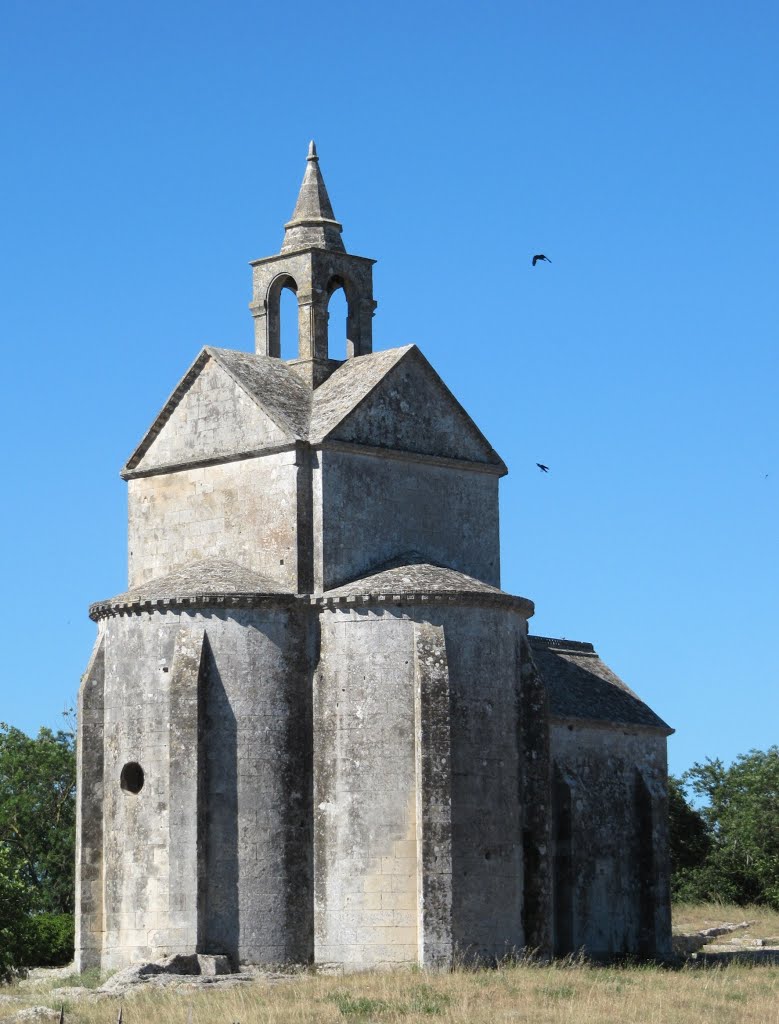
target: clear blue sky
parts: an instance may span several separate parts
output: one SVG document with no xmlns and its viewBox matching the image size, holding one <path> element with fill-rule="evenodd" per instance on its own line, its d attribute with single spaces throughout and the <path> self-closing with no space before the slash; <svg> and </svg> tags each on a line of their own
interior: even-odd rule
<svg viewBox="0 0 779 1024">
<path fill-rule="evenodd" d="M 123 589 L 126 581 L 125 488 L 117 472 L 202 344 L 252 348 L 249 259 L 276 253 L 302 177 L 308 140 L 313 137 L 348 251 L 376 258 L 376 347 L 417 342 L 503 456 L 511 471 L 502 484 L 503 586 L 536 601 L 534 632 L 592 641 L 610 665 L 678 731 L 670 743 L 671 768 L 678 772 L 708 755 L 725 758 L 779 740 L 777 671 L 779 458 L 777 427 L 779 7 L 773 2 L 504 2 L 282 3 L 139 0 L 131 4 L 6 0 L 0 15 L 0 267 L 3 353 L 2 570 L 5 598 L 0 718 L 32 732 L 72 702 L 96 632 L 86 606 Z M 532 253 L 545 252 L 553 262 L 531 269 Z"/>
</svg>

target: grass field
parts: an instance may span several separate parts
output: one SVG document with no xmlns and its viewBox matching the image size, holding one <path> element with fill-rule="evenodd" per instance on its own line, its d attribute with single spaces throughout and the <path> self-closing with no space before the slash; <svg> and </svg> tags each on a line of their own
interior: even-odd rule
<svg viewBox="0 0 779 1024">
<path fill-rule="evenodd" d="M 507 963 L 495 969 L 460 969 L 444 973 L 428 973 L 414 970 L 339 976 L 302 973 L 278 982 L 261 981 L 220 991 L 155 990 L 147 987 L 123 1000 L 123 1024 L 422 1024 L 498 1024 L 502 1022 L 544 1024 L 756 1024 L 779 1024 L 779 966 L 761 965 L 695 966 L 673 969 L 651 966 L 600 967 L 575 960 L 542 966 L 525 963 Z M 751 932 L 755 939 L 779 934 L 779 916 L 753 908 L 713 907 L 676 907 L 676 929 L 691 930 L 726 921 L 756 920 Z M 66 1024 L 115 1024 L 118 1001 L 65 1001 Z M 15 990 L 29 1004 L 59 1006 L 61 999 L 51 997 L 51 984 L 40 983 Z M 9 1010 L 0 1006 L 0 1020 Z"/>
</svg>

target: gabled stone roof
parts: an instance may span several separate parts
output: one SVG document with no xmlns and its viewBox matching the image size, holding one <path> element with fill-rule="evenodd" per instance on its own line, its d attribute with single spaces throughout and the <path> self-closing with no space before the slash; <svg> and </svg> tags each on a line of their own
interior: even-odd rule
<svg viewBox="0 0 779 1024">
<path fill-rule="evenodd" d="M 209 347 L 205 349 L 267 413 L 292 439 L 301 440 L 307 438 L 311 409 L 312 394 L 310 389 L 298 375 L 282 360 L 241 351 Z"/>
<path fill-rule="evenodd" d="M 144 607 L 170 604 L 205 603 L 218 597 L 231 596 L 256 597 L 262 595 L 280 595 L 293 596 L 282 585 L 268 577 L 226 559 L 207 559 L 181 568 L 168 575 L 157 578 L 110 599 L 93 604 L 89 611 L 91 618 L 96 619 L 107 613 L 124 610 L 138 610 Z"/>
<path fill-rule="evenodd" d="M 347 360 L 313 392 L 309 433 L 309 440 L 313 443 L 319 443 L 346 418 L 371 392 L 394 366 L 416 346 L 410 345 L 377 352 Z"/>
<path fill-rule="evenodd" d="M 279 428 L 289 443 L 308 441 L 313 444 L 322 443 L 356 410 L 401 362 L 410 358 L 441 390 L 456 419 L 461 420 L 475 444 L 480 446 L 485 462 L 503 472 L 507 471 L 500 458 L 415 345 L 408 345 L 346 360 L 314 392 L 284 360 L 254 353 L 205 346 L 169 398 L 121 472 L 125 478 L 131 477 L 194 381 L 210 360 L 215 361 Z"/>
<path fill-rule="evenodd" d="M 645 727 L 669 734 L 674 731 L 640 699 L 599 657 L 590 643 L 571 641 L 529 635 L 529 642 L 535 663 L 548 692 L 550 715 L 560 719 L 586 720 Z"/>
<path fill-rule="evenodd" d="M 312 444 L 320 443 L 329 437 L 351 440 L 349 428 L 343 435 L 339 430 L 342 425 L 356 427 L 359 436 L 361 418 L 363 432 L 368 423 L 373 425 L 386 414 L 395 421 L 400 432 L 407 428 L 406 441 L 397 445 L 401 449 L 490 465 L 503 474 L 508 470 L 489 442 L 416 345 L 412 344 L 347 360 L 313 393 L 309 439 Z M 441 420 L 424 421 L 434 408 L 441 414 Z M 382 410 L 382 399 L 390 397 L 393 408 Z"/>
<path fill-rule="evenodd" d="M 310 416 L 311 393 L 302 380 L 283 361 L 249 353 L 206 346 L 201 351 L 170 396 L 140 443 L 127 462 L 121 473 L 124 477 L 131 475 L 164 427 L 174 411 L 209 360 L 213 359 L 280 428 L 291 442 L 305 438 Z"/>
</svg>

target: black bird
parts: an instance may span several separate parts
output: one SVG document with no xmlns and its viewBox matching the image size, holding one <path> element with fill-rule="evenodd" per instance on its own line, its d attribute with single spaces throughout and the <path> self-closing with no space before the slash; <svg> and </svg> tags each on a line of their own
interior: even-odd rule
<svg viewBox="0 0 779 1024">
<path fill-rule="evenodd" d="M 536 462 L 537 467 L 543 472 L 546 473 L 549 471 L 549 467 L 543 464 L 537 463 Z"/>
<path fill-rule="evenodd" d="M 538 261 L 542 261 L 551 262 L 545 255 L 541 254 L 537 254 L 532 257 L 532 266 L 534 267 Z"/>
</svg>

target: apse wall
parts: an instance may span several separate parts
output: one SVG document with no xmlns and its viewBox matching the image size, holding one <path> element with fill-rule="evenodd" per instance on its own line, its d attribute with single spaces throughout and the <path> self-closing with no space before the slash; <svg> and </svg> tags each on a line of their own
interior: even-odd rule
<svg viewBox="0 0 779 1024">
<path fill-rule="evenodd" d="M 101 628 L 105 663 L 103 726 L 103 927 L 101 967 L 106 968 L 180 952 L 226 953 L 236 963 L 306 962 L 312 955 L 311 712 L 308 683 L 308 632 L 297 611 L 270 603 L 264 607 L 224 610 L 144 612 L 107 618 Z M 97 773 L 97 759 L 91 750 L 92 769 Z"/>
</svg>

